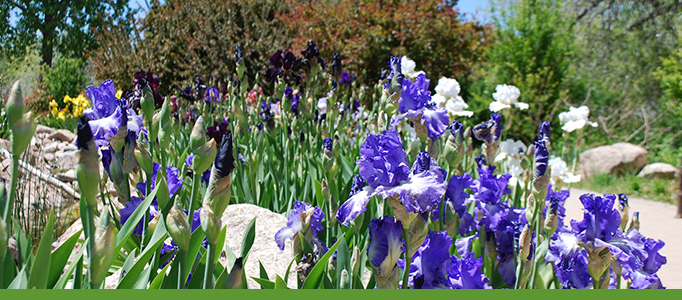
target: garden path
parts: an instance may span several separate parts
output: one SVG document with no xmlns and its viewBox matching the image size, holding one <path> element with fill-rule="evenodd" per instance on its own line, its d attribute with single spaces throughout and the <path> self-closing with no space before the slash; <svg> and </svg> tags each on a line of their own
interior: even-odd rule
<svg viewBox="0 0 682 300">
<path fill-rule="evenodd" d="M 630 213 L 640 211 L 640 232 L 646 237 L 663 240 L 665 244 L 660 253 L 667 258 L 667 262 L 658 272 L 659 277 L 666 288 L 682 289 L 682 219 L 674 218 L 677 210 L 676 206 L 668 203 L 657 202 L 636 197 L 629 197 Z M 579 199 L 580 195 L 587 193 L 599 194 L 599 193 L 573 188 L 571 191 L 571 196 L 565 203 L 567 219 L 568 223 L 571 219 L 582 220 L 582 205 Z"/>
</svg>

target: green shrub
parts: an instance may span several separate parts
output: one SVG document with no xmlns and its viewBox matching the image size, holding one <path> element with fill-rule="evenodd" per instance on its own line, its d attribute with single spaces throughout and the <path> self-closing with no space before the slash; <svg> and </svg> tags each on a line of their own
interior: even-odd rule
<svg viewBox="0 0 682 300">
<path fill-rule="evenodd" d="M 83 68 L 84 63 L 81 59 L 60 57 L 55 62 L 55 66 L 52 68 L 45 68 L 43 76 L 43 81 L 45 84 L 45 91 L 56 100 L 60 107 L 64 106 L 63 100 L 65 96 L 76 97 L 85 87 L 86 76 L 85 71 Z"/>
</svg>

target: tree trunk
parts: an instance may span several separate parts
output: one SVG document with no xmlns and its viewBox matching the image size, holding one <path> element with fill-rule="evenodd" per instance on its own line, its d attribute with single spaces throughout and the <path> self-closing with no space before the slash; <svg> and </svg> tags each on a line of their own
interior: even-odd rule
<svg viewBox="0 0 682 300">
<path fill-rule="evenodd" d="M 52 65 L 54 46 L 54 38 L 55 28 L 53 22 L 52 23 L 54 16 L 46 14 L 45 17 L 43 28 L 41 29 L 42 37 L 41 53 L 42 57 L 42 63 L 49 67 L 53 66 Z"/>
</svg>

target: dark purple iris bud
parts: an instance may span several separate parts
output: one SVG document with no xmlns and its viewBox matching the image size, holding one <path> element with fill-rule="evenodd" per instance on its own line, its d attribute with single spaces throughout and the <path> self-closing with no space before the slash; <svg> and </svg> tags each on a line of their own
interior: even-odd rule
<svg viewBox="0 0 682 300">
<path fill-rule="evenodd" d="M 233 150 L 232 135 L 231 131 L 228 130 L 226 134 L 222 137 L 222 141 L 221 146 L 217 154 L 216 159 L 214 164 L 219 178 L 224 178 L 225 176 L 229 176 L 234 168 L 234 161 Z"/>
<path fill-rule="evenodd" d="M 327 63 L 325 59 L 321 57 L 318 57 L 318 61 L 322 70 L 324 71 L 328 68 Z"/>
<path fill-rule="evenodd" d="M 315 42 L 311 40 L 307 42 L 307 48 L 300 53 L 305 57 L 305 58 L 309 60 L 319 56 L 319 49 Z"/>
<path fill-rule="evenodd" d="M 341 57 L 339 53 L 335 51 L 333 54 L 332 58 L 331 69 L 332 75 L 337 79 L 340 75 L 341 77 L 342 69 L 342 62 Z"/>
<path fill-rule="evenodd" d="M 629 200 L 625 193 L 621 193 L 619 194 L 618 195 L 619 203 L 619 207 L 620 211 L 623 211 L 627 205 L 628 207 L 629 205 Z"/>
<path fill-rule="evenodd" d="M 389 75 L 389 71 L 391 70 L 383 68 L 381 70 L 380 76 L 380 80 L 386 80 Z"/>
<path fill-rule="evenodd" d="M 279 69 L 283 67 L 283 51 L 279 50 L 278 50 L 269 58 L 270 62 L 275 68 Z"/>
<path fill-rule="evenodd" d="M 284 93 L 286 97 L 290 100 L 292 100 L 293 96 L 293 88 L 291 87 L 287 87 L 286 89 L 285 87 Z"/>
<path fill-rule="evenodd" d="M 535 173 L 536 177 L 540 177 L 544 176 L 547 169 L 549 157 L 549 153 L 547 149 L 544 141 L 536 141 L 534 145 L 535 145 L 534 150 L 535 169 Z"/>
<path fill-rule="evenodd" d="M 349 198 L 350 198 L 359 192 L 367 185 L 367 181 L 359 174 L 355 174 L 353 180 L 350 192 L 349 194 Z"/>
<path fill-rule="evenodd" d="M 200 115 L 196 109 L 197 108 L 191 107 L 190 110 L 190 123 L 194 124 Z"/>
<path fill-rule="evenodd" d="M 336 80 L 332 80 L 331 85 L 332 83 L 331 89 L 332 91 L 336 90 L 336 89 L 338 85 Z"/>
<path fill-rule="evenodd" d="M 324 148 L 330 151 L 332 151 L 333 141 L 334 140 L 328 137 L 326 138 L 324 138 L 323 143 Z"/>
<path fill-rule="evenodd" d="M 562 199 L 557 195 L 553 195 L 549 197 L 549 213 L 553 215 L 557 215 L 559 207 L 561 203 L 560 203 Z"/>
<path fill-rule="evenodd" d="M 417 154 L 415 167 L 413 174 L 419 174 L 430 170 L 430 166 L 431 160 L 429 153 L 424 151 L 422 151 Z"/>
<path fill-rule="evenodd" d="M 283 67 L 286 71 L 287 70 L 293 69 L 295 63 L 297 59 L 295 55 L 291 52 L 289 51 L 285 51 L 282 56 L 283 62 Z"/>
<path fill-rule="evenodd" d="M 291 135 L 292 134 L 292 130 L 290 126 L 287 126 L 287 135 Z"/>
<path fill-rule="evenodd" d="M 305 132 L 306 131 L 302 130 L 300 132 L 300 143 L 304 143 L 305 141 Z"/>
<path fill-rule="evenodd" d="M 201 95 L 202 97 L 205 93 L 207 87 L 204 83 L 202 79 L 199 77 L 195 77 L 194 87 L 195 89 L 195 99 L 201 99 Z"/>
<path fill-rule="evenodd" d="M 243 55 L 242 50 L 240 45 L 237 45 L 235 48 L 235 61 L 239 62 L 243 57 Z"/>
<path fill-rule="evenodd" d="M 464 127 L 461 123 L 457 121 L 453 121 L 449 128 L 451 133 L 454 138 L 456 142 L 461 143 L 464 139 L 463 135 L 464 131 Z"/>
<path fill-rule="evenodd" d="M 546 121 L 545 121 L 541 124 L 540 133 L 538 139 L 539 140 L 544 140 L 542 139 L 550 140 L 550 135 L 551 131 L 550 126 L 550 122 Z"/>
<path fill-rule="evenodd" d="M 481 155 L 477 157 L 476 156 L 475 160 L 479 169 L 483 169 L 483 168 L 487 167 L 487 164 L 484 156 L 482 155 Z"/>
<path fill-rule="evenodd" d="M 164 98 L 160 93 L 159 91 L 155 90 L 154 89 L 153 93 L 155 108 L 155 109 L 159 109 L 163 105 L 164 99 Z"/>
<path fill-rule="evenodd" d="M 76 143 L 78 149 L 83 150 L 89 151 L 88 142 L 94 139 L 87 117 L 81 116 L 79 119 L 77 127 L 78 128 L 77 133 L 77 139 Z"/>
<path fill-rule="evenodd" d="M 220 93 L 218 89 L 214 87 L 206 89 L 204 101 L 207 102 L 213 102 L 220 101 Z"/>
<path fill-rule="evenodd" d="M 354 99 L 351 103 L 351 108 L 353 112 L 357 112 L 361 106 L 361 103 L 359 99 Z"/>
</svg>

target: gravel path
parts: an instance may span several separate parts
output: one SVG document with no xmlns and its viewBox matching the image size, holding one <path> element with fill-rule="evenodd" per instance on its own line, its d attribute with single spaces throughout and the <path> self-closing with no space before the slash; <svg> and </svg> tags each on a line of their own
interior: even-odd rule
<svg viewBox="0 0 682 300">
<path fill-rule="evenodd" d="M 659 277 L 666 288 L 682 289 L 682 219 L 675 218 L 676 206 L 671 204 L 661 202 L 657 202 L 635 197 L 629 197 L 630 212 L 640 212 L 640 232 L 646 237 L 663 240 L 665 244 L 660 253 L 667 258 L 667 262 L 658 272 Z M 567 221 L 573 219 L 582 220 L 582 204 L 579 199 L 580 195 L 587 193 L 600 194 L 598 193 L 573 188 L 571 191 L 571 196 L 566 202 Z"/>
</svg>

